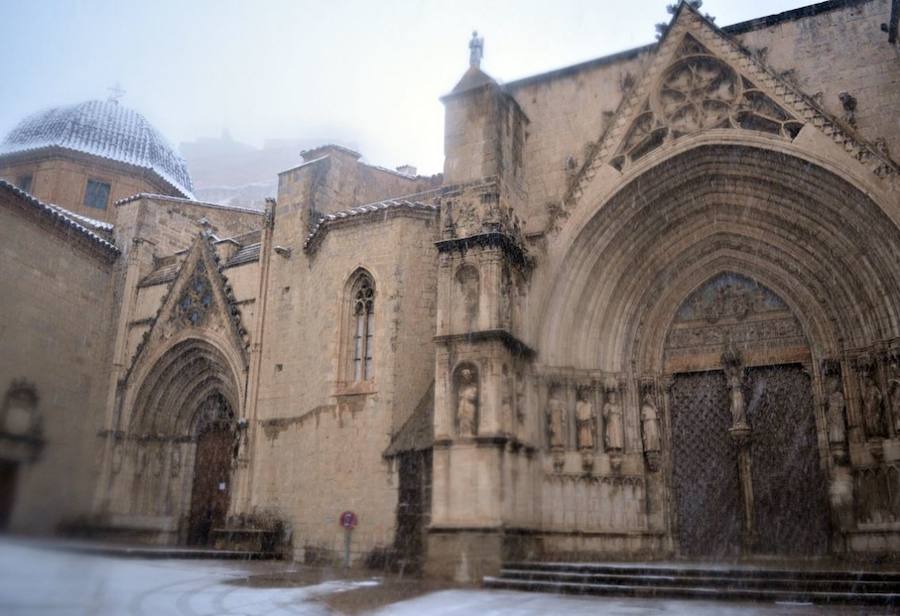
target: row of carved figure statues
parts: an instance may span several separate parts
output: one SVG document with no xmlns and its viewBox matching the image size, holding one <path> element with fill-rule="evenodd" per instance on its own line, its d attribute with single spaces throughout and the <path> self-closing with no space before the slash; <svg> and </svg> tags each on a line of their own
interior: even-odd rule
<svg viewBox="0 0 900 616">
<path fill-rule="evenodd" d="M 890 438 L 900 435 L 900 378 L 889 379 L 884 390 L 879 385 L 872 369 L 862 373 L 860 377 L 860 415 L 862 436 L 868 439 Z M 848 422 L 847 407 L 840 370 L 833 363 L 826 371 L 825 379 L 826 399 L 826 411 L 828 426 L 828 439 L 833 449 L 842 451 L 847 441 L 847 426 Z"/>
<path fill-rule="evenodd" d="M 584 453 L 590 453 L 598 449 L 599 433 L 599 419 L 603 420 L 602 438 L 604 451 L 612 456 L 620 456 L 624 450 L 624 411 L 619 388 L 613 385 L 605 388 L 603 402 L 598 414 L 594 405 L 591 386 L 577 387 L 574 413 L 575 421 L 576 449 Z M 564 389 L 557 384 L 550 387 L 546 411 L 546 430 L 549 449 L 555 453 L 568 450 L 568 410 L 564 398 Z M 661 444 L 658 409 L 651 388 L 646 388 L 642 396 L 640 413 L 643 448 L 652 470 L 656 468 Z"/>
</svg>

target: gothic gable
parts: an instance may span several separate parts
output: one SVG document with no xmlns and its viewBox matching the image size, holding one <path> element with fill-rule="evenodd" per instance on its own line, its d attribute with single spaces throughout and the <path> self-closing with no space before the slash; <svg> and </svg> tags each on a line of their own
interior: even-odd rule
<svg viewBox="0 0 900 616">
<path fill-rule="evenodd" d="M 611 159 L 610 164 L 621 170 L 665 142 L 706 129 L 732 129 L 739 128 L 758 131 L 789 139 L 795 138 L 803 126 L 802 122 L 729 64 L 723 61 L 696 40 L 690 33 L 685 33 L 682 38 L 673 60 L 662 73 L 644 102 L 639 115 L 634 119 Z"/>
<path fill-rule="evenodd" d="M 148 348 L 164 348 L 174 337 L 193 333 L 198 339 L 214 335 L 221 340 L 226 338 L 243 361 L 245 368 L 248 364 L 249 334 L 241 322 L 240 309 L 235 305 L 233 292 L 219 265 L 219 259 L 206 234 L 201 233 L 183 258 L 178 273 L 170 284 L 149 329 L 138 346 L 130 365 L 126 379 L 147 354 Z"/>
<path fill-rule="evenodd" d="M 643 76 L 626 96 L 607 128 L 571 185 L 565 201 L 571 203 L 577 200 L 601 166 L 608 164 L 621 171 L 664 144 L 673 142 L 687 135 L 711 129 L 727 129 L 753 131 L 792 141 L 806 124 L 812 124 L 873 173 L 882 176 L 898 173 L 897 164 L 827 113 L 810 97 L 795 88 L 708 21 L 686 3 L 682 2 Z"/>
</svg>

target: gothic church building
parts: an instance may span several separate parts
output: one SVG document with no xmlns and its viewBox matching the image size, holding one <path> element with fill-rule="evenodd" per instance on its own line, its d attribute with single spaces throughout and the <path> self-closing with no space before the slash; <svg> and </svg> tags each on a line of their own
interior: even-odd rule
<svg viewBox="0 0 900 616">
<path fill-rule="evenodd" d="M 368 165 L 357 152 L 331 144 L 311 150 L 278 177 L 278 195 L 263 211 L 198 202 L 184 161 L 143 117 L 115 101 L 97 101 L 47 110 L 23 120 L 0 146 L 0 523 L 16 532 L 78 532 L 130 541 L 282 550 L 299 561 L 328 562 L 343 556 L 342 511 L 354 511 L 353 561 L 415 564 L 431 575 L 476 581 L 510 559 L 727 559 L 763 557 L 869 559 L 900 556 L 900 103 L 897 3 L 890 0 L 833 0 L 721 29 L 686 2 L 679 5 L 658 43 L 502 85 L 480 69 L 481 40 L 472 39 L 470 68 L 445 98 L 445 173 L 430 178 Z"/>
</svg>

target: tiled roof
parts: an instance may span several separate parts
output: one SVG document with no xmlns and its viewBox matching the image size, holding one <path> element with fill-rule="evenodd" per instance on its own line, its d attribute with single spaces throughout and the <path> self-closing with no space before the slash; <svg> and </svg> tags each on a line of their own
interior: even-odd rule
<svg viewBox="0 0 900 616">
<path fill-rule="evenodd" d="M 19 198 L 22 203 L 34 208 L 57 223 L 69 228 L 104 250 L 110 256 L 114 257 L 119 255 L 120 251 L 116 246 L 93 231 L 79 221 L 80 217 L 59 206 L 44 203 L 4 180 L 0 179 L 0 190 L 14 195 Z M 101 225 L 109 224 L 86 219 Z M 110 231 L 112 226 L 108 225 Z"/>
<path fill-rule="evenodd" d="M 434 213 L 439 212 L 439 207 L 435 205 L 401 199 L 393 199 L 360 206 L 322 216 L 312 227 L 304 243 L 304 250 L 309 249 L 320 234 L 330 225 L 341 221 L 378 213 L 385 213 L 392 210 L 407 210 Z"/>
<path fill-rule="evenodd" d="M 169 282 L 175 279 L 181 266 L 181 262 L 175 262 L 158 268 L 150 273 L 141 280 L 138 285 L 140 287 L 152 286 Z"/>
<path fill-rule="evenodd" d="M 192 198 L 192 182 L 184 159 L 142 115 L 114 101 L 95 101 L 56 107 L 36 113 L 24 119 L 8 134 L 0 146 L 0 155 L 57 147 L 84 153 L 152 170 L 186 197 Z"/>
<path fill-rule="evenodd" d="M 261 209 L 249 207 L 226 205 L 215 203 L 199 201 L 191 198 L 181 198 L 152 193 L 137 193 L 135 194 L 118 200 L 113 203 L 114 206 L 120 206 L 144 198 L 162 200 L 183 203 L 194 206 L 198 206 L 226 210 L 230 210 L 256 214 L 262 216 L 265 212 Z"/>
<path fill-rule="evenodd" d="M 114 225 L 111 223 L 91 218 L 72 212 L 61 207 L 51 204 L 45 204 L 48 206 L 60 210 L 70 217 L 75 219 L 85 225 L 94 229 L 102 231 L 110 234 L 114 229 Z"/>
<path fill-rule="evenodd" d="M 383 454 L 384 457 L 391 457 L 403 453 L 428 449 L 434 446 L 434 382 L 432 381 L 425 395 L 420 400 L 412 414 L 398 431 L 394 434 L 388 447 Z"/>
<path fill-rule="evenodd" d="M 226 268 L 239 265 L 246 263 L 257 261 L 260 255 L 261 244 L 259 242 L 243 246 L 225 262 L 224 266 Z"/>
</svg>

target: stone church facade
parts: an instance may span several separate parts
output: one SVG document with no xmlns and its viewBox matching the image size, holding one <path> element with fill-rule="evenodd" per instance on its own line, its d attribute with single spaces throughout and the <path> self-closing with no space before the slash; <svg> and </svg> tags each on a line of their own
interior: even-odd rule
<svg viewBox="0 0 900 616">
<path fill-rule="evenodd" d="M 888 0 L 837 0 L 720 29 L 686 2 L 679 5 L 657 44 L 502 85 L 480 70 L 482 41 L 473 37 L 469 70 L 443 101 L 446 109 L 444 174 L 426 178 L 367 165 L 356 152 L 330 145 L 304 152 L 302 164 L 279 175 L 278 194 L 264 212 L 197 202 L 159 161 L 115 163 L 162 185 L 119 199 L 97 220 L 60 197 L 15 187 L 16 143 L 0 149 L 3 302 L 0 377 L 9 383 L 3 403 L 3 480 L 16 496 L 3 506 L 11 529 L 45 531 L 61 528 L 160 543 L 259 545 L 265 536 L 308 563 L 335 560 L 344 552 L 343 510 L 358 514 L 351 550 L 356 561 L 424 565 L 426 573 L 468 581 L 496 571 L 503 560 L 537 558 L 896 558 L 900 549 L 900 180 L 892 153 L 900 150 L 900 68 L 896 10 Z M 54 142 L 52 156 L 82 158 L 96 153 Z"/>
</svg>

